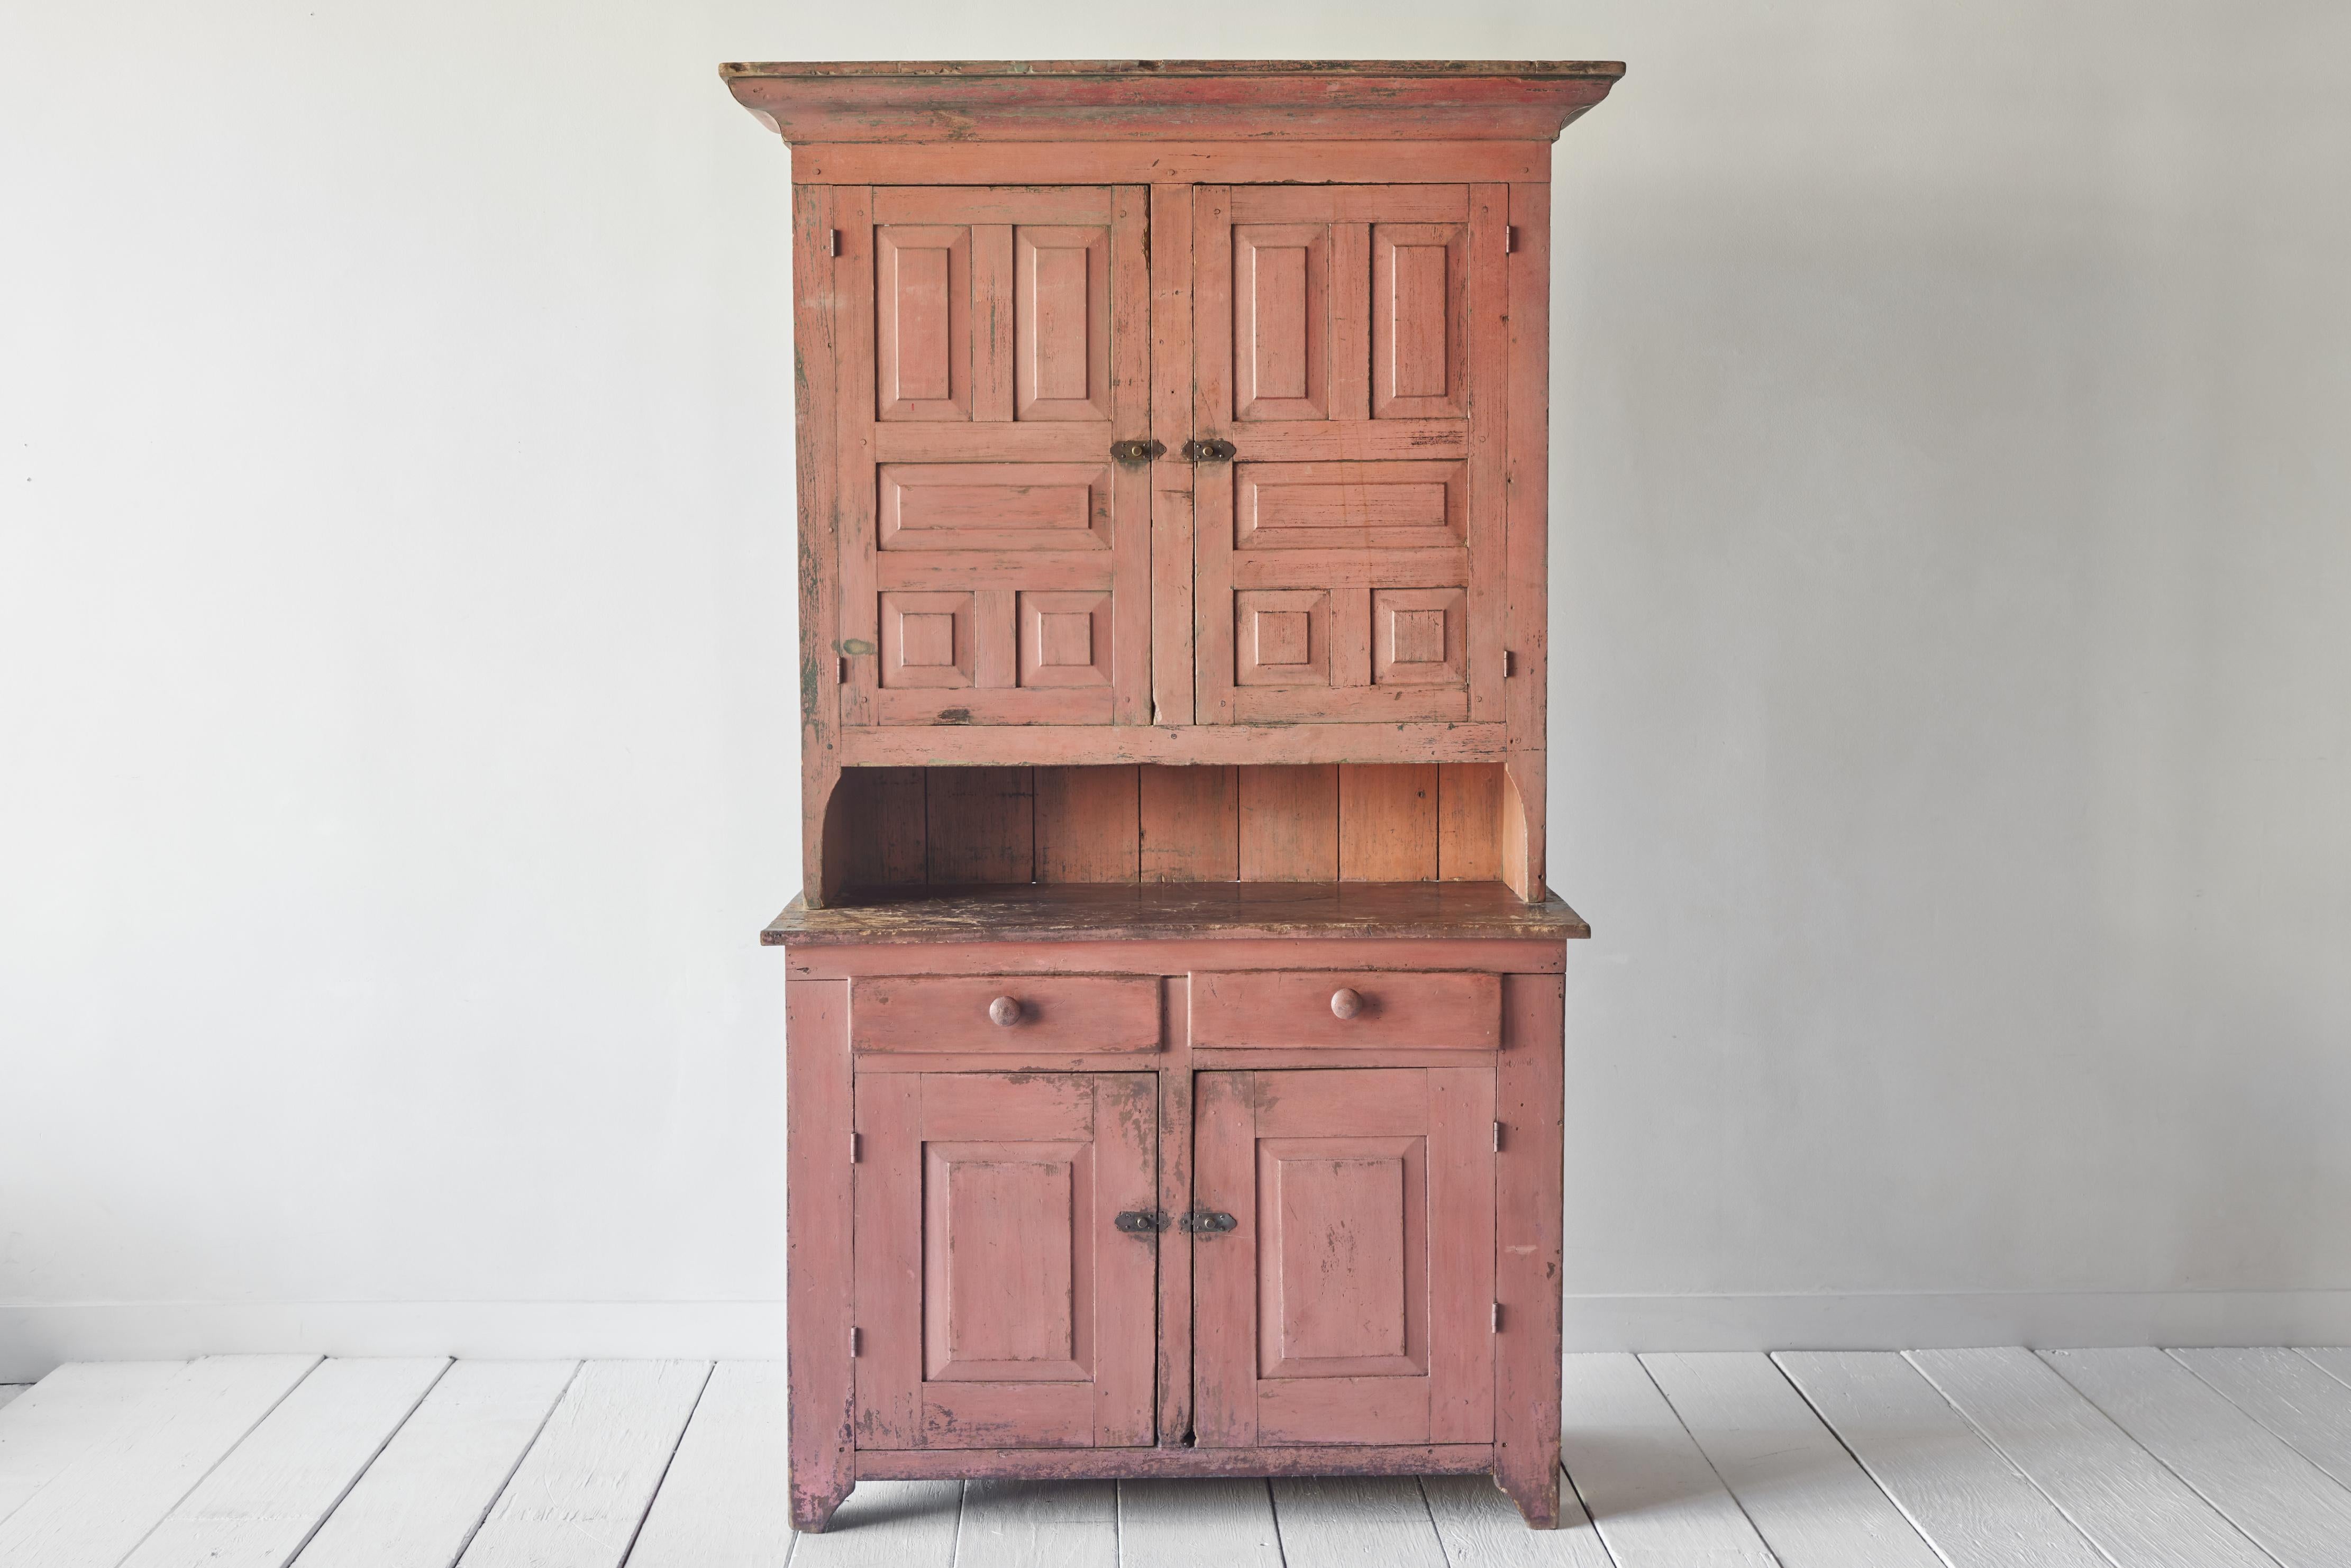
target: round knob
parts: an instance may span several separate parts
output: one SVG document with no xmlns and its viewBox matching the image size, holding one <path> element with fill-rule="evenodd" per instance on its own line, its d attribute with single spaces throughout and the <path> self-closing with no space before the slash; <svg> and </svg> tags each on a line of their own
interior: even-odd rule
<svg viewBox="0 0 2351 1568">
<path fill-rule="evenodd" d="M 1019 1020 L 1022 1009 L 1021 1005 L 1017 999 L 1008 996 L 998 996 L 991 1001 L 987 1009 L 987 1016 L 991 1022 L 1000 1027 L 1010 1027 Z"/>
<path fill-rule="evenodd" d="M 1331 999 L 1331 1010 L 1339 1019 L 1352 1019 L 1361 1012 L 1364 1005 L 1363 997 L 1353 988 L 1342 988 L 1333 993 Z"/>
</svg>

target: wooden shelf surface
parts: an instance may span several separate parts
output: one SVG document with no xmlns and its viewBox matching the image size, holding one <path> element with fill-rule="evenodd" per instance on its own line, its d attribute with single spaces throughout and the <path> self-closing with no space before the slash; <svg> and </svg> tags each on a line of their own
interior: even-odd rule
<svg viewBox="0 0 2351 1568">
<path fill-rule="evenodd" d="M 811 911 L 797 897 L 761 932 L 763 945 L 844 945 L 877 942 L 951 942 L 1318 937 L 1562 940 L 1589 937 L 1590 926 L 1566 903 L 1548 894 L 1541 903 L 1524 904 L 1499 883 L 1204 883 L 1032 884 L 991 887 L 881 889 L 852 894 L 838 905 Z"/>
</svg>

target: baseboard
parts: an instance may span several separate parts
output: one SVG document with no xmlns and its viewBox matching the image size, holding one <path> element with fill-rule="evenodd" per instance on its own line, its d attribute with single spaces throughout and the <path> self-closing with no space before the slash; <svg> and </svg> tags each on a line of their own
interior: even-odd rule
<svg viewBox="0 0 2351 1568">
<path fill-rule="evenodd" d="M 784 1354 L 784 1314 L 780 1301 L 455 1302 L 249 1302 L 162 1301 L 0 1304 L 0 1384 L 34 1380 L 66 1360 L 183 1359 L 208 1354 L 297 1353 L 367 1356 L 442 1354 L 492 1358 L 657 1357 L 773 1359 Z M 2351 1291 L 1573 1296 L 1565 1301 L 1565 1343 L 1570 1351 L 1875 1349 L 2018 1344 L 2035 1346 L 2351 1344 Z"/>
<path fill-rule="evenodd" d="M 1570 1296 L 1565 1302 L 1565 1343 L 1570 1351 L 1890 1349 L 2025 1345 L 2039 1348 L 2114 1346 L 2335 1345 L 2351 1343 L 2351 1291 L 1872 1293 L 1643 1296 Z"/>
</svg>

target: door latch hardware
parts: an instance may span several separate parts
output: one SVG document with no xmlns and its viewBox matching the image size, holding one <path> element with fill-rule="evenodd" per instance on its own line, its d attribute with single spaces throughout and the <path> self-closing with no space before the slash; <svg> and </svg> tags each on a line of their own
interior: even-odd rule
<svg viewBox="0 0 2351 1568">
<path fill-rule="evenodd" d="M 1110 450 L 1113 460 L 1123 463 L 1145 463 L 1155 459 L 1164 455 L 1165 450 L 1164 444 L 1155 439 L 1115 440 L 1111 445 Z"/>
<path fill-rule="evenodd" d="M 1196 439 L 1186 442 L 1180 454 L 1184 458 L 1195 462 L 1228 462 L 1233 460 L 1237 450 L 1231 443 L 1219 439 L 1211 438 L 1204 440 Z"/>
<path fill-rule="evenodd" d="M 1189 1233 L 1199 1234 L 1215 1234 L 1234 1231 L 1238 1227 L 1238 1220 L 1232 1214 L 1217 1211 L 1196 1210 L 1179 1218 L 1176 1222 L 1178 1228 Z"/>
<path fill-rule="evenodd" d="M 1155 1234 L 1167 1228 L 1168 1218 L 1160 1211 L 1154 1209 L 1139 1211 L 1123 1211 L 1114 1218 L 1114 1227 L 1122 1232 L 1134 1235 Z"/>
</svg>

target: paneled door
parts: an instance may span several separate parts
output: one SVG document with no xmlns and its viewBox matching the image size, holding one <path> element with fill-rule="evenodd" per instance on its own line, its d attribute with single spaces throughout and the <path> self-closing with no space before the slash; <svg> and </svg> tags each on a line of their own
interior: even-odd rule
<svg viewBox="0 0 2351 1568">
<path fill-rule="evenodd" d="M 1196 1075 L 1196 1209 L 1232 1216 L 1234 1228 L 1196 1234 L 1195 1250 L 1196 1441 L 1211 1447 L 1329 1443 L 1484 1443 L 1493 1438 L 1494 1071 L 1481 1068 L 1221 1071 Z"/>
<path fill-rule="evenodd" d="M 1144 238 L 1148 195 L 1142 187 L 1017 188 L 844 188 L 840 193 L 841 518 L 844 724 L 1141 724 L 1149 718 L 1149 461 L 1113 457 L 1113 443 L 1149 436 L 1149 305 Z"/>
<path fill-rule="evenodd" d="M 1501 719 L 1503 396 L 1506 384 L 1507 187 L 1499 184 L 1198 187 L 1194 203 L 1195 425 L 1232 449 L 1194 466 L 1199 719 L 1203 722 Z"/>
<path fill-rule="evenodd" d="M 1117 1216 L 1155 1209 L 1157 1077 L 1150 1073 L 1004 1074 L 863 1073 L 855 1085 L 855 1407 L 860 1448 L 1145 1446 L 1154 1441 L 1156 1235 L 1120 1230 Z"/>
</svg>

